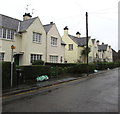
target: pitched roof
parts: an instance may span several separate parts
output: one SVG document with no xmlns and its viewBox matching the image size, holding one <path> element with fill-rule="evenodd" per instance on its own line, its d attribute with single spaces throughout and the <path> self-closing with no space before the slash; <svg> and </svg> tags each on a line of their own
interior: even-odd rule
<svg viewBox="0 0 120 114">
<path fill-rule="evenodd" d="M 20 21 L 20 20 L 9 17 L 4 15 L 0 14 L 0 26 L 3 27 L 12 29 L 17 30 L 18 29 L 18 25 Z"/>
<path fill-rule="evenodd" d="M 79 46 L 85 46 L 86 44 L 86 37 L 83 37 L 79 38 L 71 35 L 67 35 Z M 90 38 L 91 37 L 88 37 L 88 41 Z"/>
<path fill-rule="evenodd" d="M 47 34 L 51 28 L 54 24 L 54 23 L 50 24 L 44 25 L 43 26 L 45 30 Z"/>
<path fill-rule="evenodd" d="M 93 44 L 95 43 L 95 39 L 91 39 Z"/>
<path fill-rule="evenodd" d="M 36 18 L 34 18 L 23 21 L 13 18 L 0 14 L 0 26 L 3 27 L 16 30 L 17 32 L 18 28 L 20 22 L 20 29 L 19 27 L 20 32 L 25 31 L 33 22 Z"/>
<path fill-rule="evenodd" d="M 23 21 L 21 21 L 20 26 L 20 32 L 24 32 L 23 31 L 27 30 L 27 29 L 34 21 L 37 17 Z"/>
<path fill-rule="evenodd" d="M 108 46 L 108 44 L 101 44 L 103 45 L 98 45 L 98 50 L 101 51 L 106 51 Z"/>
<path fill-rule="evenodd" d="M 66 45 L 66 44 L 62 39 L 61 41 L 61 45 Z"/>
</svg>

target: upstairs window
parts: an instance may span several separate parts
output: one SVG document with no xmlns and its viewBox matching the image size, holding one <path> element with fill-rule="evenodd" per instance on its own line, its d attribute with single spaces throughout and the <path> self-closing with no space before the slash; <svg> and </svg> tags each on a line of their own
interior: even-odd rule
<svg viewBox="0 0 120 114">
<path fill-rule="evenodd" d="M 68 46 L 70 46 L 68 48 L 69 50 L 73 50 L 73 44 L 69 44 Z"/>
<path fill-rule="evenodd" d="M 7 29 L 4 28 L 3 31 L 3 38 L 8 38 L 6 37 L 7 35 Z"/>
<path fill-rule="evenodd" d="M 10 37 L 10 39 L 14 39 L 14 32 L 15 31 L 11 30 Z"/>
<path fill-rule="evenodd" d="M 2 38 L 2 28 L 0 28 L 0 38 Z"/>
<path fill-rule="evenodd" d="M 57 46 L 57 38 L 53 37 L 51 37 L 51 45 L 53 46 Z"/>
<path fill-rule="evenodd" d="M 41 34 L 39 33 L 33 32 L 33 42 L 40 43 L 41 43 Z"/>
<path fill-rule="evenodd" d="M 11 35 L 11 31 L 9 30 L 7 30 L 7 39 L 10 39 L 11 38 L 10 33 Z"/>
<path fill-rule="evenodd" d="M 0 28 L 0 38 L 12 40 L 10 39 L 14 39 L 14 35 L 15 31 L 10 29 L 2 28 Z"/>
</svg>

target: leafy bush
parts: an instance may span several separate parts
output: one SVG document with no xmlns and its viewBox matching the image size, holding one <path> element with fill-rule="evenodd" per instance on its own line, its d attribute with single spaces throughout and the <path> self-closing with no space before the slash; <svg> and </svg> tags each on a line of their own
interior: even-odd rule
<svg viewBox="0 0 120 114">
<path fill-rule="evenodd" d="M 72 73 L 82 73 L 80 74 L 85 73 L 89 72 L 89 73 L 93 72 L 96 67 L 95 64 L 88 64 L 90 65 L 84 64 L 76 64 L 75 66 L 71 67 L 68 69 L 68 74 L 69 72 Z"/>
<path fill-rule="evenodd" d="M 68 67 L 76 65 L 76 63 L 47 63 L 49 62 L 45 63 L 45 65 L 48 65 L 52 67 L 52 66 L 55 67 Z"/>
<path fill-rule="evenodd" d="M 40 60 L 36 60 L 32 62 L 32 65 L 43 65 L 44 63 L 44 61 Z"/>
<path fill-rule="evenodd" d="M 32 80 L 33 82 L 34 83 L 37 76 L 43 75 L 47 75 L 50 76 L 50 67 L 49 66 L 37 65 L 33 65 L 31 66 L 24 66 L 20 67 L 23 69 L 23 74 L 25 81 L 28 81 Z"/>
<path fill-rule="evenodd" d="M 104 70 L 108 68 L 112 69 L 118 67 L 119 67 L 119 63 L 109 62 L 101 62 L 96 64 L 98 70 Z"/>
<path fill-rule="evenodd" d="M 2 62 L 2 87 L 3 89 L 7 89 L 11 87 L 11 63 L 9 62 Z M 16 81 L 17 77 L 16 79 L 15 65 L 13 65 L 13 87 L 16 86 Z"/>
</svg>

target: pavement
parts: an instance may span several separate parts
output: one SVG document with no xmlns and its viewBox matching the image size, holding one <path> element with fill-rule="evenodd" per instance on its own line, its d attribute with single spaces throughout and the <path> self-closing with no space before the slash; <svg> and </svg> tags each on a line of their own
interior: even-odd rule
<svg viewBox="0 0 120 114">
<path fill-rule="evenodd" d="M 32 85 L 21 85 L 15 88 L 10 89 L 3 91 L 2 97 L 9 96 L 17 94 L 24 92 L 25 92 L 38 89 L 40 88 L 47 87 L 58 84 L 68 82 L 75 80 L 82 79 L 88 77 L 95 76 L 102 73 L 109 71 L 107 70 L 102 70 L 104 71 L 99 71 L 96 73 L 92 73 L 88 75 L 86 74 L 82 74 L 82 76 L 79 76 L 79 74 L 77 74 L 73 76 L 66 76 L 64 77 L 60 76 L 63 78 L 54 79 L 50 79 L 46 81 L 40 82 L 36 82 L 36 84 Z"/>
</svg>

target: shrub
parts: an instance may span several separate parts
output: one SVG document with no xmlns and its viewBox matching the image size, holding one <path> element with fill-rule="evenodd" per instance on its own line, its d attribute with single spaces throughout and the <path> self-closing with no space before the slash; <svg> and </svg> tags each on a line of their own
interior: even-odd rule
<svg viewBox="0 0 120 114">
<path fill-rule="evenodd" d="M 43 65 L 44 63 L 44 61 L 40 60 L 36 60 L 32 62 L 32 65 Z"/>
<path fill-rule="evenodd" d="M 119 67 L 119 63 L 109 62 L 99 62 L 101 63 L 96 63 L 97 69 L 100 70 L 104 70 L 108 68 L 112 69 L 118 67 Z"/>
<path fill-rule="evenodd" d="M 3 89 L 7 89 L 11 87 L 11 63 L 9 62 L 2 62 L 2 87 Z M 16 77 L 15 66 L 13 63 L 13 87 L 17 86 L 16 85 Z"/>
<path fill-rule="evenodd" d="M 56 67 L 52 67 L 48 65 L 44 66 L 45 65 L 33 65 L 31 66 L 23 66 L 21 67 L 23 71 L 23 76 L 26 84 L 27 83 L 29 82 L 30 83 L 35 83 L 35 78 L 36 80 L 37 76 L 46 75 L 50 78 L 55 78 L 59 76 L 57 75 L 59 75 L 64 72 L 62 72 L 63 69 L 59 67 L 60 68 Z"/>
<path fill-rule="evenodd" d="M 89 72 L 89 73 L 93 72 L 96 67 L 95 64 L 88 64 L 90 65 L 84 64 L 76 64 L 76 65 L 68 68 L 68 73 L 82 73 L 80 74 L 85 73 Z"/>
</svg>

